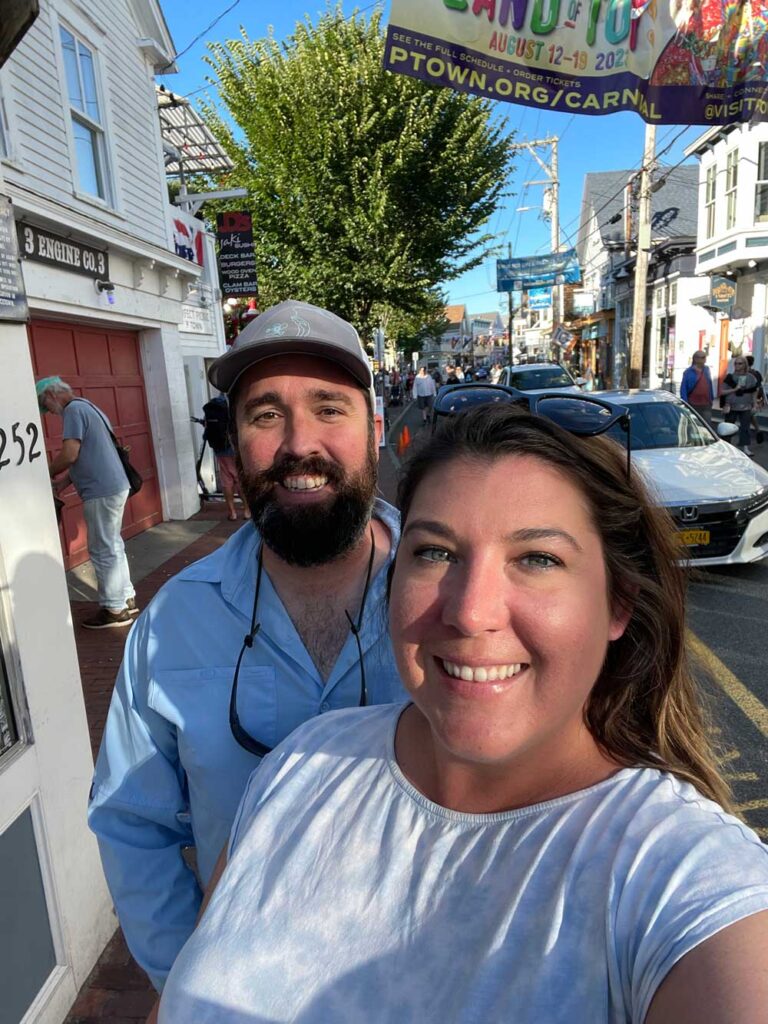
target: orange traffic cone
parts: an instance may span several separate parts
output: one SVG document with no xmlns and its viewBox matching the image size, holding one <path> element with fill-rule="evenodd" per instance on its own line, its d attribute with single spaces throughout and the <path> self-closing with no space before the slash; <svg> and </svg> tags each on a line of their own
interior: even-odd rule
<svg viewBox="0 0 768 1024">
<path fill-rule="evenodd" d="M 403 429 L 402 435 L 403 443 L 403 452 L 405 453 L 411 442 L 411 438 L 409 429 L 407 425 Z"/>
</svg>

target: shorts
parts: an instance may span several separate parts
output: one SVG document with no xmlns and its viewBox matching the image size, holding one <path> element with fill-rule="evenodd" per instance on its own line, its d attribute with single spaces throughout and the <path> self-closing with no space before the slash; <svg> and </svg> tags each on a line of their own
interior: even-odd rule
<svg viewBox="0 0 768 1024">
<path fill-rule="evenodd" d="M 239 490 L 239 483 L 237 475 L 235 458 L 232 456 L 220 456 L 216 455 L 216 462 L 220 484 L 223 489 Z"/>
<path fill-rule="evenodd" d="M 433 396 L 429 395 L 418 395 L 417 398 L 417 407 L 420 409 L 431 409 L 433 402 Z"/>
</svg>

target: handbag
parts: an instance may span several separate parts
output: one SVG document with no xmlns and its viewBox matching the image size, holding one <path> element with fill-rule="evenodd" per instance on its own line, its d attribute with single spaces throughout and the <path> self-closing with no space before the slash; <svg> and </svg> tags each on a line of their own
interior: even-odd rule
<svg viewBox="0 0 768 1024">
<path fill-rule="evenodd" d="M 140 491 L 143 484 L 143 479 L 140 473 L 129 461 L 129 448 L 121 445 L 114 433 L 111 429 L 106 418 L 99 408 L 86 399 L 79 398 L 74 400 L 84 401 L 92 407 L 100 416 L 114 444 L 118 456 L 125 472 L 129 486 L 129 497 L 133 496 Z"/>
</svg>

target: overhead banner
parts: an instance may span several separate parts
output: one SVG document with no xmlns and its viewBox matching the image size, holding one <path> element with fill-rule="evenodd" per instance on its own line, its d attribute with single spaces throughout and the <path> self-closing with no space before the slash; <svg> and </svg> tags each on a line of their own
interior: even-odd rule
<svg viewBox="0 0 768 1024">
<path fill-rule="evenodd" d="M 717 124 L 768 119 L 768 14 L 760 0 L 704 0 L 681 4 L 678 0 L 418 0 L 392 0 L 384 61 L 385 68 L 428 82 L 495 99 L 543 109 L 598 115 L 633 109 L 647 122 L 663 124 Z"/>
<path fill-rule="evenodd" d="M 561 284 L 572 284 L 580 281 L 580 271 L 575 247 L 564 251 L 540 256 L 497 260 L 497 290 L 501 292 L 518 291 Z"/>
</svg>

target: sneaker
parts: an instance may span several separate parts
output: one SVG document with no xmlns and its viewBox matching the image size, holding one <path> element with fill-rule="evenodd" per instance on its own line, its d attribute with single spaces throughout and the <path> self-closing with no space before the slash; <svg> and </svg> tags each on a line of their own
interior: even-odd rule
<svg viewBox="0 0 768 1024">
<path fill-rule="evenodd" d="M 130 616 L 134 617 L 139 615 L 140 611 L 136 603 L 135 597 L 131 597 L 126 600 L 126 607 Z"/>
<path fill-rule="evenodd" d="M 82 622 L 83 628 L 94 629 L 115 628 L 128 626 L 132 624 L 133 619 L 127 607 L 118 612 L 114 612 L 108 609 L 102 607 L 95 616 Z"/>
<path fill-rule="evenodd" d="M 750 448 L 750 447 L 745 445 L 742 450 L 748 457 L 754 457 L 754 454 Z"/>
<path fill-rule="evenodd" d="M 757 444 L 762 444 L 764 440 L 764 435 L 762 431 L 757 429 L 756 434 L 756 440 Z"/>
</svg>

